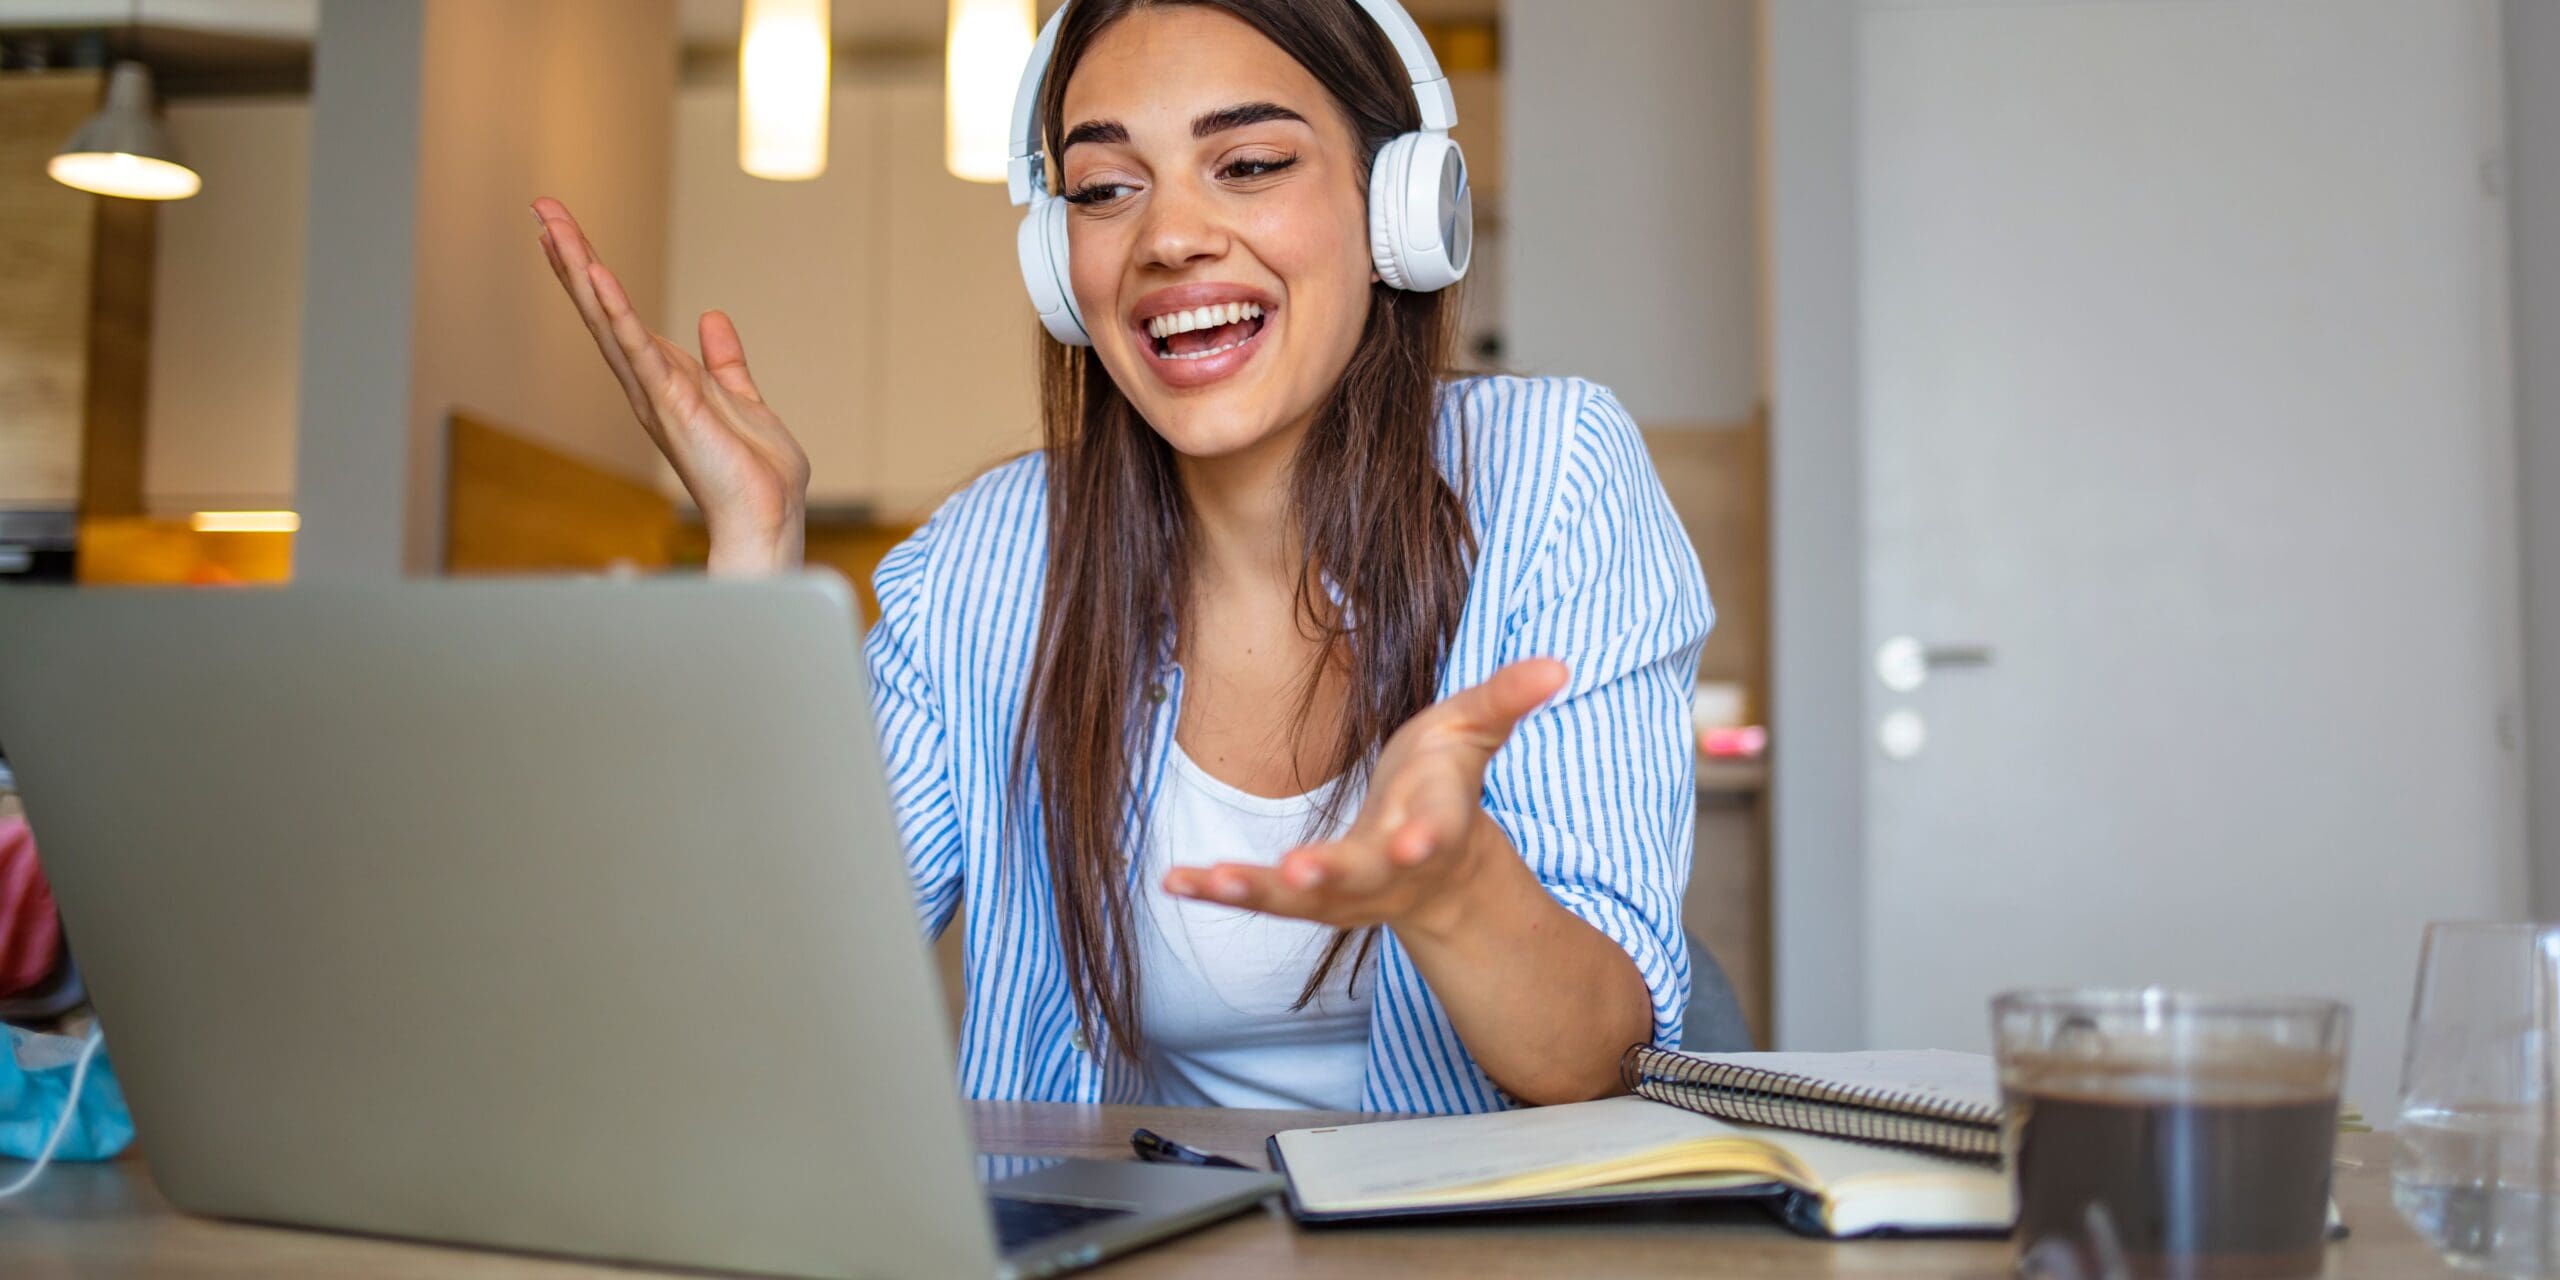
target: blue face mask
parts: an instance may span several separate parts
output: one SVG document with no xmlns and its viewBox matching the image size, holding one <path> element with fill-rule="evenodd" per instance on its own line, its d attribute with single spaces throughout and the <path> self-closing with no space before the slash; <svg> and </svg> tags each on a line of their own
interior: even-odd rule
<svg viewBox="0 0 2560 1280">
<path fill-rule="evenodd" d="M 0 1195 L 11 1194 L 32 1182 L 48 1159 L 104 1160 L 123 1152 L 135 1135 L 123 1093 L 102 1051 L 103 1040 L 95 1028 L 86 1041 L 7 1028 L 7 1051 L 0 1054 L 0 1155 L 38 1163 L 8 1186 L 0 1186 Z"/>
</svg>

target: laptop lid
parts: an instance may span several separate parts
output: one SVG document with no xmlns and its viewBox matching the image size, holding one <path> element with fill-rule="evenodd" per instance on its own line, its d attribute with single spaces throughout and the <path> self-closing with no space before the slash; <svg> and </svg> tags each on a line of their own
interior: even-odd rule
<svg viewBox="0 0 2560 1280">
<path fill-rule="evenodd" d="M 199 1213 L 662 1263 L 807 1275 L 993 1275 L 997 1266 L 933 978 L 885 792 L 852 609 L 841 579 L 817 575 L 751 584 L 700 580 L 330 583 L 247 591 L 0 590 L 0 726 L 159 1186 L 177 1206 Z"/>
</svg>

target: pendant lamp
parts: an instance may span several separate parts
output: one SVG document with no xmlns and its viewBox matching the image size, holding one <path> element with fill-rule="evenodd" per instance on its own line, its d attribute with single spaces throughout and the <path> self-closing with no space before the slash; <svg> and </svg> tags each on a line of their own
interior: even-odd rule
<svg viewBox="0 0 2560 1280">
<path fill-rule="evenodd" d="M 1015 94 L 1035 37 L 1034 0 L 950 0 L 946 54 L 946 169 L 955 176 L 971 182 L 1000 183 L 1006 180 L 1011 115 Z"/>
<path fill-rule="evenodd" d="M 195 196 L 201 188 L 201 177 L 184 163 L 176 146 L 153 115 L 154 97 L 151 75 L 144 63 L 127 57 L 113 65 L 102 108 L 81 126 L 47 164 L 48 175 L 70 187 L 105 196 L 150 200 L 175 200 Z M 131 49 L 141 50 L 141 0 L 133 0 L 129 38 Z"/>
<path fill-rule="evenodd" d="M 152 114 L 153 92 L 150 71 L 139 61 L 121 60 L 112 68 L 102 109 L 83 124 L 48 163 L 48 175 L 69 186 L 100 195 L 145 200 L 180 200 L 198 194 L 201 177 L 182 162 L 178 149 Z"/>
<path fill-rule="evenodd" d="M 829 0 L 746 0 L 740 47 L 740 164 L 745 173 L 761 178 L 789 181 L 817 178 L 826 169 L 832 32 Z"/>
</svg>

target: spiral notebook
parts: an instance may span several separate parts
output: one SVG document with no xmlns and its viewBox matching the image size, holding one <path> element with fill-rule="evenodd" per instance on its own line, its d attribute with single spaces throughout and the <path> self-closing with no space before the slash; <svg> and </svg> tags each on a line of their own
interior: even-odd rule
<svg viewBox="0 0 2560 1280">
<path fill-rule="evenodd" d="M 1988 1056 L 1933 1050 L 1803 1054 L 1777 1053 L 1695 1054 L 1638 1044 L 1621 1059 L 1621 1078 L 1633 1094 L 1727 1121 L 1908 1148 L 1956 1158 L 1995 1163 L 2001 1158 L 2001 1110 L 1995 1066 Z"/>
</svg>

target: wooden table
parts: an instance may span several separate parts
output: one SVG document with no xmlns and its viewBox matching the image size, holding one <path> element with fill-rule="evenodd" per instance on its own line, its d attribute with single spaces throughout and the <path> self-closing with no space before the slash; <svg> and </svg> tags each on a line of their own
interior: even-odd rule
<svg viewBox="0 0 2560 1280">
<path fill-rule="evenodd" d="M 1595 1211 L 1466 1223 L 1302 1230 L 1274 1205 L 1111 1263 L 1095 1274 L 1111 1277 L 1390 1277 L 1456 1273 L 1475 1278 L 1602 1275 L 1759 1278 L 1833 1277 L 2005 1277 L 2009 1250 L 2004 1240 L 1940 1240 L 1834 1243 L 1790 1236 L 1756 1211 L 1737 1206 Z M 630 1269 L 191 1218 L 172 1211 L 155 1190 L 140 1158 L 55 1169 L 18 1202 L 0 1202 L 0 1275 L 13 1280 L 122 1280 L 133 1277 L 451 1277 L 457 1280 L 556 1280 L 636 1274 Z M 1359 1120 L 1336 1114 L 976 1103 L 974 1119 L 981 1149 L 1019 1154 L 1126 1158 L 1128 1132 L 1137 1125 L 1262 1167 L 1261 1140 L 1273 1130 Z M 2343 1138 L 2335 1193 L 2355 1237 L 2331 1248 L 2327 1276 L 2392 1278 L 2452 1274 L 2397 1216 L 2388 1199 L 2388 1137 L 2361 1133 Z M 0 1181 L 17 1166 L 0 1160 Z"/>
</svg>

